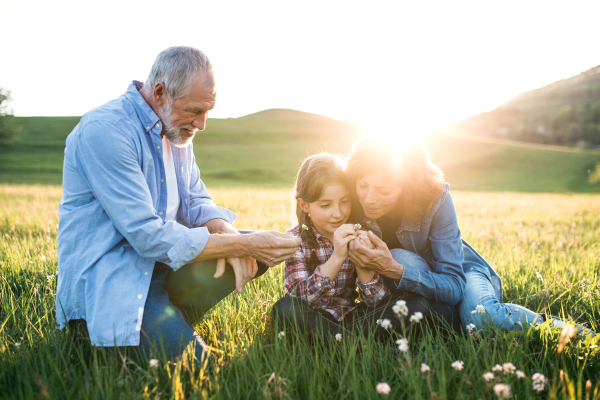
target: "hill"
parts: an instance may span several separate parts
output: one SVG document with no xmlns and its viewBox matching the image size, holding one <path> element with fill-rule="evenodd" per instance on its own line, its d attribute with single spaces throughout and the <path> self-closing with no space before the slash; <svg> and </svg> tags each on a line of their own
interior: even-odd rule
<svg viewBox="0 0 600 400">
<path fill-rule="evenodd" d="M 528 142 L 592 148 L 600 146 L 600 65 L 576 76 L 555 82 L 549 85 L 521 94 L 493 111 L 482 113 L 450 126 L 446 130 L 456 133 L 508 139 Z"/>
<path fill-rule="evenodd" d="M 203 179 L 210 187 L 241 186 L 291 188 L 302 158 L 323 150 L 345 154 L 353 141 L 366 128 L 361 125 L 292 110 L 267 110 L 239 118 L 209 119 L 207 129 L 194 138 L 194 149 Z M 515 142 L 446 134 L 429 135 L 424 140 L 431 151 L 435 162 L 439 163 L 453 189 L 491 191 L 554 192 L 600 192 L 600 184 L 588 183 L 589 173 L 600 160 L 600 152 L 586 151 L 578 152 L 541 146 L 523 145 Z M 13 183 L 26 183 L 61 184 L 64 143 L 67 135 L 78 122 L 80 117 L 18 117 L 24 133 L 15 144 L 0 146 L 0 182 Z"/>
</svg>

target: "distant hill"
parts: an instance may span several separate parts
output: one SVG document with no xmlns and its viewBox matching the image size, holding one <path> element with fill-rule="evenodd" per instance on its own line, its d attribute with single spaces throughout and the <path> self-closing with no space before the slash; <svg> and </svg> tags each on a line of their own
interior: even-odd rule
<svg viewBox="0 0 600 400">
<path fill-rule="evenodd" d="M 238 118 L 222 119 L 209 119 L 206 130 L 194 138 L 194 150 L 203 180 L 210 187 L 231 186 L 292 188 L 295 176 L 303 158 L 323 150 L 344 154 L 358 135 L 364 131 L 365 126 L 298 111 L 277 109 L 264 111 Z M 432 153 L 434 161 L 441 166 L 453 190 L 545 192 L 600 192 L 600 183 L 592 183 L 589 178 L 596 164 L 600 164 L 600 152 L 554 148 L 540 145 L 525 145 L 517 142 L 462 135 L 436 134 L 424 139 Z M 0 182 L 23 183 L 61 184 L 64 144 L 67 135 L 79 121 L 80 117 L 18 117 L 24 133 L 15 144 L 0 146 Z"/>
<path fill-rule="evenodd" d="M 600 146 L 600 65 L 576 76 L 555 82 L 549 85 L 521 94 L 493 111 L 482 113 L 447 127 L 447 131 L 455 133 L 507 139 L 534 143 L 551 144 L 584 148 L 596 148 Z"/>
</svg>

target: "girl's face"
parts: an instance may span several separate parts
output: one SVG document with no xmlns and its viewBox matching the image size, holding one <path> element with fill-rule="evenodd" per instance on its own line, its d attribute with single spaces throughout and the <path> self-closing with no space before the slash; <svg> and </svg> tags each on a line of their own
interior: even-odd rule
<svg viewBox="0 0 600 400">
<path fill-rule="evenodd" d="M 378 219 L 386 215 L 394 217 L 400 214 L 400 210 L 396 209 L 402 191 L 399 185 L 389 181 L 386 177 L 384 172 L 374 172 L 361 176 L 356 183 L 356 193 L 360 203 L 366 216 L 371 219 Z"/>
<path fill-rule="evenodd" d="M 350 191 L 340 182 L 326 186 L 318 200 L 308 203 L 304 202 L 302 199 L 298 199 L 298 204 L 304 212 L 309 214 L 312 222 L 318 232 L 333 241 L 333 233 L 343 224 L 348 220 L 351 212 L 351 204 Z"/>
</svg>

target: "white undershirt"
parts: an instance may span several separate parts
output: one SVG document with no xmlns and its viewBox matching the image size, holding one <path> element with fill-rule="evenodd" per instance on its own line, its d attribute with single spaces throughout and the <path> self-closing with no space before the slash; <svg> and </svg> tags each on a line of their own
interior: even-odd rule
<svg viewBox="0 0 600 400">
<path fill-rule="evenodd" d="M 165 220 L 175 220 L 179 205 L 179 196 L 177 182 L 173 157 L 170 142 L 164 135 L 162 139 L 163 147 L 163 161 L 165 169 L 165 174 L 167 189 L 167 204 Z"/>
</svg>

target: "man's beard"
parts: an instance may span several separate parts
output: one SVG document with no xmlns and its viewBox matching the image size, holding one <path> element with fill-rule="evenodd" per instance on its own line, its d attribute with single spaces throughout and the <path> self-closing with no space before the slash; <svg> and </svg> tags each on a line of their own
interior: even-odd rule
<svg viewBox="0 0 600 400">
<path fill-rule="evenodd" d="M 187 147 L 194 137 L 186 137 L 182 131 L 183 130 L 188 131 L 195 131 L 196 128 L 188 124 L 175 127 L 171 121 L 171 117 L 172 107 L 171 103 L 168 99 L 166 103 L 159 111 L 159 116 L 163 124 L 164 136 L 175 146 L 180 148 Z"/>
</svg>

